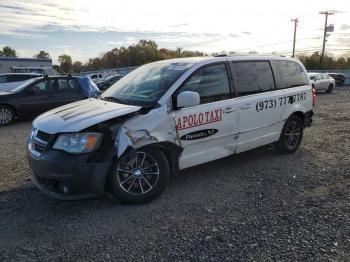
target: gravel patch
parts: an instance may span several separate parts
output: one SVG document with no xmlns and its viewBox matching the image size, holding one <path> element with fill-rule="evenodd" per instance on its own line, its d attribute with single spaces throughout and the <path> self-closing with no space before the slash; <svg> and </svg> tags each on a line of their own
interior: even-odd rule
<svg viewBox="0 0 350 262">
<path fill-rule="evenodd" d="M 28 180 L 28 168 L 26 158 L 26 139 L 31 126 L 31 122 L 17 122 L 12 125 L 0 128 L 0 261 L 231 261 L 235 260 L 242 261 L 348 261 L 350 257 L 350 161 L 350 90 L 343 87 L 335 90 L 333 94 L 318 94 L 313 126 L 305 130 L 303 142 L 300 149 L 293 155 L 280 155 L 267 146 L 185 170 L 172 178 L 169 186 L 160 198 L 146 205 L 122 205 L 107 198 L 68 202 L 53 200 L 41 194 Z"/>
</svg>

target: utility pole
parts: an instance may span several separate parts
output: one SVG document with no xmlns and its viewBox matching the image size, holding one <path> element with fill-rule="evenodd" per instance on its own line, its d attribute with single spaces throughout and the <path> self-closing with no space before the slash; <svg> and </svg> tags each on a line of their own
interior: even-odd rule
<svg viewBox="0 0 350 262">
<path fill-rule="evenodd" d="M 293 47 L 292 58 L 296 57 L 295 56 L 295 49 L 296 37 L 296 33 L 297 25 L 299 21 L 299 19 L 297 18 L 293 19 L 290 20 L 293 22 L 294 22 L 294 34 L 293 43 Z"/>
<path fill-rule="evenodd" d="M 323 42 L 322 51 L 320 59 L 320 69 L 324 68 L 323 67 L 324 57 L 326 40 L 327 36 L 328 22 L 328 16 L 330 15 L 334 15 L 336 11 L 332 10 L 328 11 L 320 11 L 319 14 L 321 14 L 325 15 L 325 20 L 324 31 Z"/>
</svg>

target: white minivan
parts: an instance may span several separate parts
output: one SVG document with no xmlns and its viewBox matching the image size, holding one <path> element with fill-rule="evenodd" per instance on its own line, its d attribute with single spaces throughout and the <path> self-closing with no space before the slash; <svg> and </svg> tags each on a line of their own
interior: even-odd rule
<svg viewBox="0 0 350 262">
<path fill-rule="evenodd" d="M 73 199 L 94 197 L 107 192 L 127 203 L 141 203 L 149 201 L 158 196 L 166 186 L 170 175 L 180 170 L 268 144 L 273 144 L 276 149 L 283 153 L 292 153 L 297 150 L 302 140 L 304 128 L 309 126 L 312 121 L 315 94 L 303 65 L 297 60 L 279 57 L 257 56 L 234 56 L 232 57 L 207 57 L 166 60 L 144 65 L 133 71 L 112 86 L 98 98 L 93 98 L 66 105 L 47 112 L 35 119 L 28 141 L 28 156 L 32 182 L 47 195 L 59 199 Z"/>
</svg>

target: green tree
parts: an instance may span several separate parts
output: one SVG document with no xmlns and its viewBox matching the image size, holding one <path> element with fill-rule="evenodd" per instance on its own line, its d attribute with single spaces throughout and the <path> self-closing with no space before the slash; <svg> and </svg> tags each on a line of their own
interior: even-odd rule
<svg viewBox="0 0 350 262">
<path fill-rule="evenodd" d="M 6 46 L 5 45 L 2 49 L 2 51 L 0 51 L 0 56 L 11 57 L 17 57 L 17 55 L 16 50 L 11 48 L 12 47 Z"/>
<path fill-rule="evenodd" d="M 58 61 L 60 65 L 61 72 L 64 73 L 70 73 L 72 70 L 72 59 L 69 55 L 65 54 L 58 56 Z"/>
<path fill-rule="evenodd" d="M 83 66 L 82 62 L 78 61 L 75 61 L 72 66 L 72 72 L 77 73 L 82 72 L 84 70 L 84 66 Z"/>
<path fill-rule="evenodd" d="M 63 73 L 59 65 L 54 65 L 52 66 L 55 71 L 59 74 L 63 74 Z"/>
<path fill-rule="evenodd" d="M 44 51 L 41 51 L 37 54 L 33 56 L 36 58 L 48 58 L 46 59 L 50 58 L 50 54 L 49 53 Z"/>
</svg>

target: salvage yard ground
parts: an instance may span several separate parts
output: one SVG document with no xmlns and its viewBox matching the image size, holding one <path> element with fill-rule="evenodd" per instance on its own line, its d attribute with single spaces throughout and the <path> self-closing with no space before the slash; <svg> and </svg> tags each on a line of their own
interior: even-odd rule
<svg viewBox="0 0 350 262">
<path fill-rule="evenodd" d="M 28 168 L 26 160 L 26 139 L 32 123 L 23 121 L 0 129 L 0 261 L 124 261 L 213 261 L 252 260 L 261 261 L 284 260 L 298 260 L 302 261 L 331 260 L 343 261 L 350 260 L 350 87 L 336 88 L 333 94 L 318 94 L 313 126 L 305 130 L 304 139 L 297 153 L 290 155 L 280 155 L 268 146 L 185 170 L 172 178 L 169 186 L 162 196 L 149 204 L 136 206 L 121 205 L 106 198 L 82 201 L 64 202 L 51 199 L 41 194 L 28 180 Z"/>
</svg>

